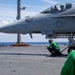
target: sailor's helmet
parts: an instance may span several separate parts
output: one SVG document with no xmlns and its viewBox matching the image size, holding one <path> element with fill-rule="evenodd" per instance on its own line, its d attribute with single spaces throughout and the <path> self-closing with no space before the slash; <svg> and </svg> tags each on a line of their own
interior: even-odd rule
<svg viewBox="0 0 75 75">
<path fill-rule="evenodd" d="M 54 40 L 50 38 L 49 41 L 52 42 Z"/>
</svg>

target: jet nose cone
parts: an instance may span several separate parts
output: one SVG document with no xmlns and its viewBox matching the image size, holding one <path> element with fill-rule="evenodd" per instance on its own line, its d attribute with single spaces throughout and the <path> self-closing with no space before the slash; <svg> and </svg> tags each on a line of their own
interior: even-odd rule
<svg viewBox="0 0 75 75">
<path fill-rule="evenodd" d="M 4 27 L 0 27 L 0 32 L 7 33 L 9 29 L 5 26 Z"/>
<path fill-rule="evenodd" d="M 6 25 L 0 26 L 0 32 L 7 33 L 9 33 L 15 30 L 14 29 L 11 25 L 12 24 L 10 24 Z"/>
<path fill-rule="evenodd" d="M 8 33 L 6 32 L 10 29 L 8 29 L 9 25 L 9 22 L 6 21 L 2 21 L 0 24 L 0 32 L 1 32 Z M 10 24 L 11 23 L 13 22 L 10 22 Z"/>
</svg>

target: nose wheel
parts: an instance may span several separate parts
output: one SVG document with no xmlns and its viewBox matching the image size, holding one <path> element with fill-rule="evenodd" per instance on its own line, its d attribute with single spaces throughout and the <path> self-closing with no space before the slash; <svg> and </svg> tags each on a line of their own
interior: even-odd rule
<svg viewBox="0 0 75 75">
<path fill-rule="evenodd" d="M 71 32 L 69 39 L 68 37 L 69 42 L 69 46 L 67 47 L 69 47 L 67 53 L 68 51 L 68 55 L 72 50 L 75 50 L 75 40 L 73 38 L 73 34 Z"/>
<path fill-rule="evenodd" d="M 68 48 L 68 52 L 67 50 L 68 54 L 73 50 L 75 50 L 75 47 L 72 47 Z"/>
</svg>

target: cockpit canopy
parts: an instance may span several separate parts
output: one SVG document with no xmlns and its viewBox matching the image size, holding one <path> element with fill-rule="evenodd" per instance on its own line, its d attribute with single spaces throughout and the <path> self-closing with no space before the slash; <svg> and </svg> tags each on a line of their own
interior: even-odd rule
<svg viewBox="0 0 75 75">
<path fill-rule="evenodd" d="M 63 11 L 67 10 L 71 8 L 75 8 L 75 3 L 67 3 L 63 4 L 60 4 L 52 6 L 41 13 L 54 13 Z"/>
</svg>

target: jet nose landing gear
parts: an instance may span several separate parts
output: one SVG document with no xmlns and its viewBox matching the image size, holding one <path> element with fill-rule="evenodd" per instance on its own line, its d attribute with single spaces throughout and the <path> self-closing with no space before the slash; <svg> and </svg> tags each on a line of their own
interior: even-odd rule
<svg viewBox="0 0 75 75">
<path fill-rule="evenodd" d="M 69 44 L 66 48 L 61 51 L 62 52 L 66 50 L 67 48 L 68 50 L 67 51 L 68 55 L 72 50 L 75 50 L 75 40 L 73 39 L 75 36 L 72 35 L 74 34 L 70 34 L 70 36 L 68 36 Z"/>
<path fill-rule="evenodd" d="M 67 53 L 68 51 L 68 55 L 72 50 L 75 50 L 75 46 L 71 47 L 69 47 Z"/>
<path fill-rule="evenodd" d="M 68 51 L 67 52 L 69 53 L 73 50 L 75 50 L 75 40 L 73 38 L 73 34 L 71 33 L 69 38 L 67 39 L 69 40 Z"/>
</svg>

